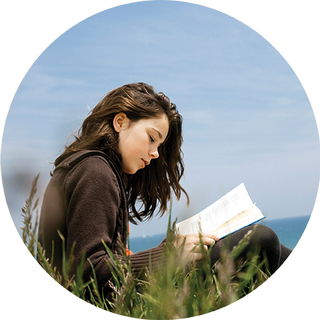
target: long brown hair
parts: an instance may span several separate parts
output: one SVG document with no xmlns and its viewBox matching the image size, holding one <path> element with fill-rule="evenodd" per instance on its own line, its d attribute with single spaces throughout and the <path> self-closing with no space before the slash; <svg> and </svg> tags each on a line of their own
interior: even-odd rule
<svg viewBox="0 0 320 320">
<path fill-rule="evenodd" d="M 172 190 L 179 201 L 182 191 L 189 201 L 187 193 L 179 183 L 184 171 L 181 146 L 183 141 L 182 134 L 182 117 L 178 112 L 175 104 L 171 103 L 170 99 L 162 93 L 156 93 L 152 86 L 142 83 L 134 83 L 125 85 L 109 92 L 95 107 L 84 121 L 75 139 L 55 161 L 55 167 L 63 160 L 75 152 L 83 150 L 99 150 L 108 154 L 120 167 L 121 161 L 121 156 L 118 149 L 118 135 L 113 126 L 113 117 L 123 111 L 132 122 L 160 116 L 166 113 L 169 123 L 169 131 L 165 141 L 159 147 L 159 158 L 152 161 L 150 165 L 132 175 L 125 174 L 129 209 L 131 222 L 135 223 L 135 219 L 141 220 L 151 218 L 160 203 L 159 214 L 162 216 L 168 208 L 168 203 L 172 198 Z"/>
</svg>

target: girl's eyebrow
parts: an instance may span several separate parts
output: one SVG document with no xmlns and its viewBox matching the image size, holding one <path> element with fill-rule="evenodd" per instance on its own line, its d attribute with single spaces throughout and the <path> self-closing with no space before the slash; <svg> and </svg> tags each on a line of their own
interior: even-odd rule
<svg viewBox="0 0 320 320">
<path fill-rule="evenodd" d="M 162 135 L 160 131 L 153 127 L 151 129 L 157 132 L 157 133 L 159 137 L 161 141 L 162 139 Z"/>
</svg>

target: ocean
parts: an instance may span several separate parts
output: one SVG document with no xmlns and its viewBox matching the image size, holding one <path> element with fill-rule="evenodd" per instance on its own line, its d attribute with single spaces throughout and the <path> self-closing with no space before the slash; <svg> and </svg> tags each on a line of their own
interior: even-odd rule
<svg viewBox="0 0 320 320">
<path fill-rule="evenodd" d="M 300 239 L 306 227 L 310 217 L 308 216 L 299 216 L 301 217 L 296 217 L 280 219 L 276 219 L 272 220 L 264 219 L 260 224 L 266 225 L 273 229 L 277 234 L 279 238 L 281 243 L 292 250 L 293 250 L 296 245 Z M 158 245 L 166 237 L 165 233 L 161 234 L 157 234 L 152 236 L 130 238 L 130 241 L 129 245 L 132 252 L 137 252 L 149 249 Z"/>
</svg>

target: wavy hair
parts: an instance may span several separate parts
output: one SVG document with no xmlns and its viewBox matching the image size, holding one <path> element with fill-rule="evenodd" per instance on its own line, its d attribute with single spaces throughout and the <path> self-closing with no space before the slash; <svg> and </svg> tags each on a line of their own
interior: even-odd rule
<svg viewBox="0 0 320 320">
<path fill-rule="evenodd" d="M 121 167 L 121 157 L 118 147 L 118 133 L 114 130 L 113 123 L 114 116 L 123 111 L 130 120 L 134 122 L 144 119 L 157 118 L 164 114 L 168 117 L 169 127 L 168 134 L 164 142 L 159 147 L 159 157 L 151 161 L 150 165 L 132 175 L 124 174 L 131 222 L 141 221 L 152 217 L 158 205 L 160 217 L 168 210 L 168 204 L 172 197 L 172 191 L 179 201 L 181 193 L 185 194 L 189 203 L 189 196 L 179 183 L 184 172 L 183 155 L 181 148 L 183 140 L 182 135 L 182 117 L 178 112 L 175 104 L 171 103 L 170 99 L 161 92 L 156 93 L 152 86 L 141 82 L 125 85 L 111 91 L 97 104 L 84 121 L 75 139 L 55 161 L 55 167 L 63 160 L 75 152 L 83 150 L 100 150 L 107 154 Z"/>
</svg>

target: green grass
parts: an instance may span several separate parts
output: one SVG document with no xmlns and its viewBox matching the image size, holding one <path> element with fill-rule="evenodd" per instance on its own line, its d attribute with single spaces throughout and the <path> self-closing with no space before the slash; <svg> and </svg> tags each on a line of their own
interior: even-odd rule
<svg viewBox="0 0 320 320">
<path fill-rule="evenodd" d="M 219 261 L 214 266 L 210 266 L 209 255 L 199 263 L 191 265 L 187 268 L 179 262 L 179 253 L 172 244 L 174 236 L 174 224 L 172 225 L 169 217 L 166 245 L 160 267 L 156 270 L 149 270 L 143 280 L 136 278 L 132 275 L 130 260 L 124 253 L 121 260 L 117 257 L 105 246 L 106 251 L 112 259 L 112 268 L 113 279 L 112 283 L 113 293 L 105 297 L 101 294 L 94 276 L 89 282 L 84 283 L 82 277 L 82 270 L 84 261 L 78 266 L 76 274 L 72 277 L 68 277 L 72 262 L 72 253 L 68 259 L 63 252 L 63 270 L 61 275 L 52 264 L 52 257 L 48 258 L 38 241 L 38 216 L 37 212 L 38 200 L 34 200 L 37 189 L 38 175 L 33 182 L 30 195 L 22 209 L 23 224 L 22 238 L 29 251 L 33 255 L 48 274 L 65 288 L 80 298 L 97 307 L 122 315 L 136 318 L 149 319 L 171 319 L 192 317 L 214 311 L 235 302 L 251 292 L 265 281 L 269 276 L 262 271 L 262 267 L 267 261 L 260 262 L 256 254 L 251 252 L 247 256 L 247 260 L 235 263 L 250 237 L 250 233 L 246 235 L 232 251 L 224 250 Z"/>
</svg>

